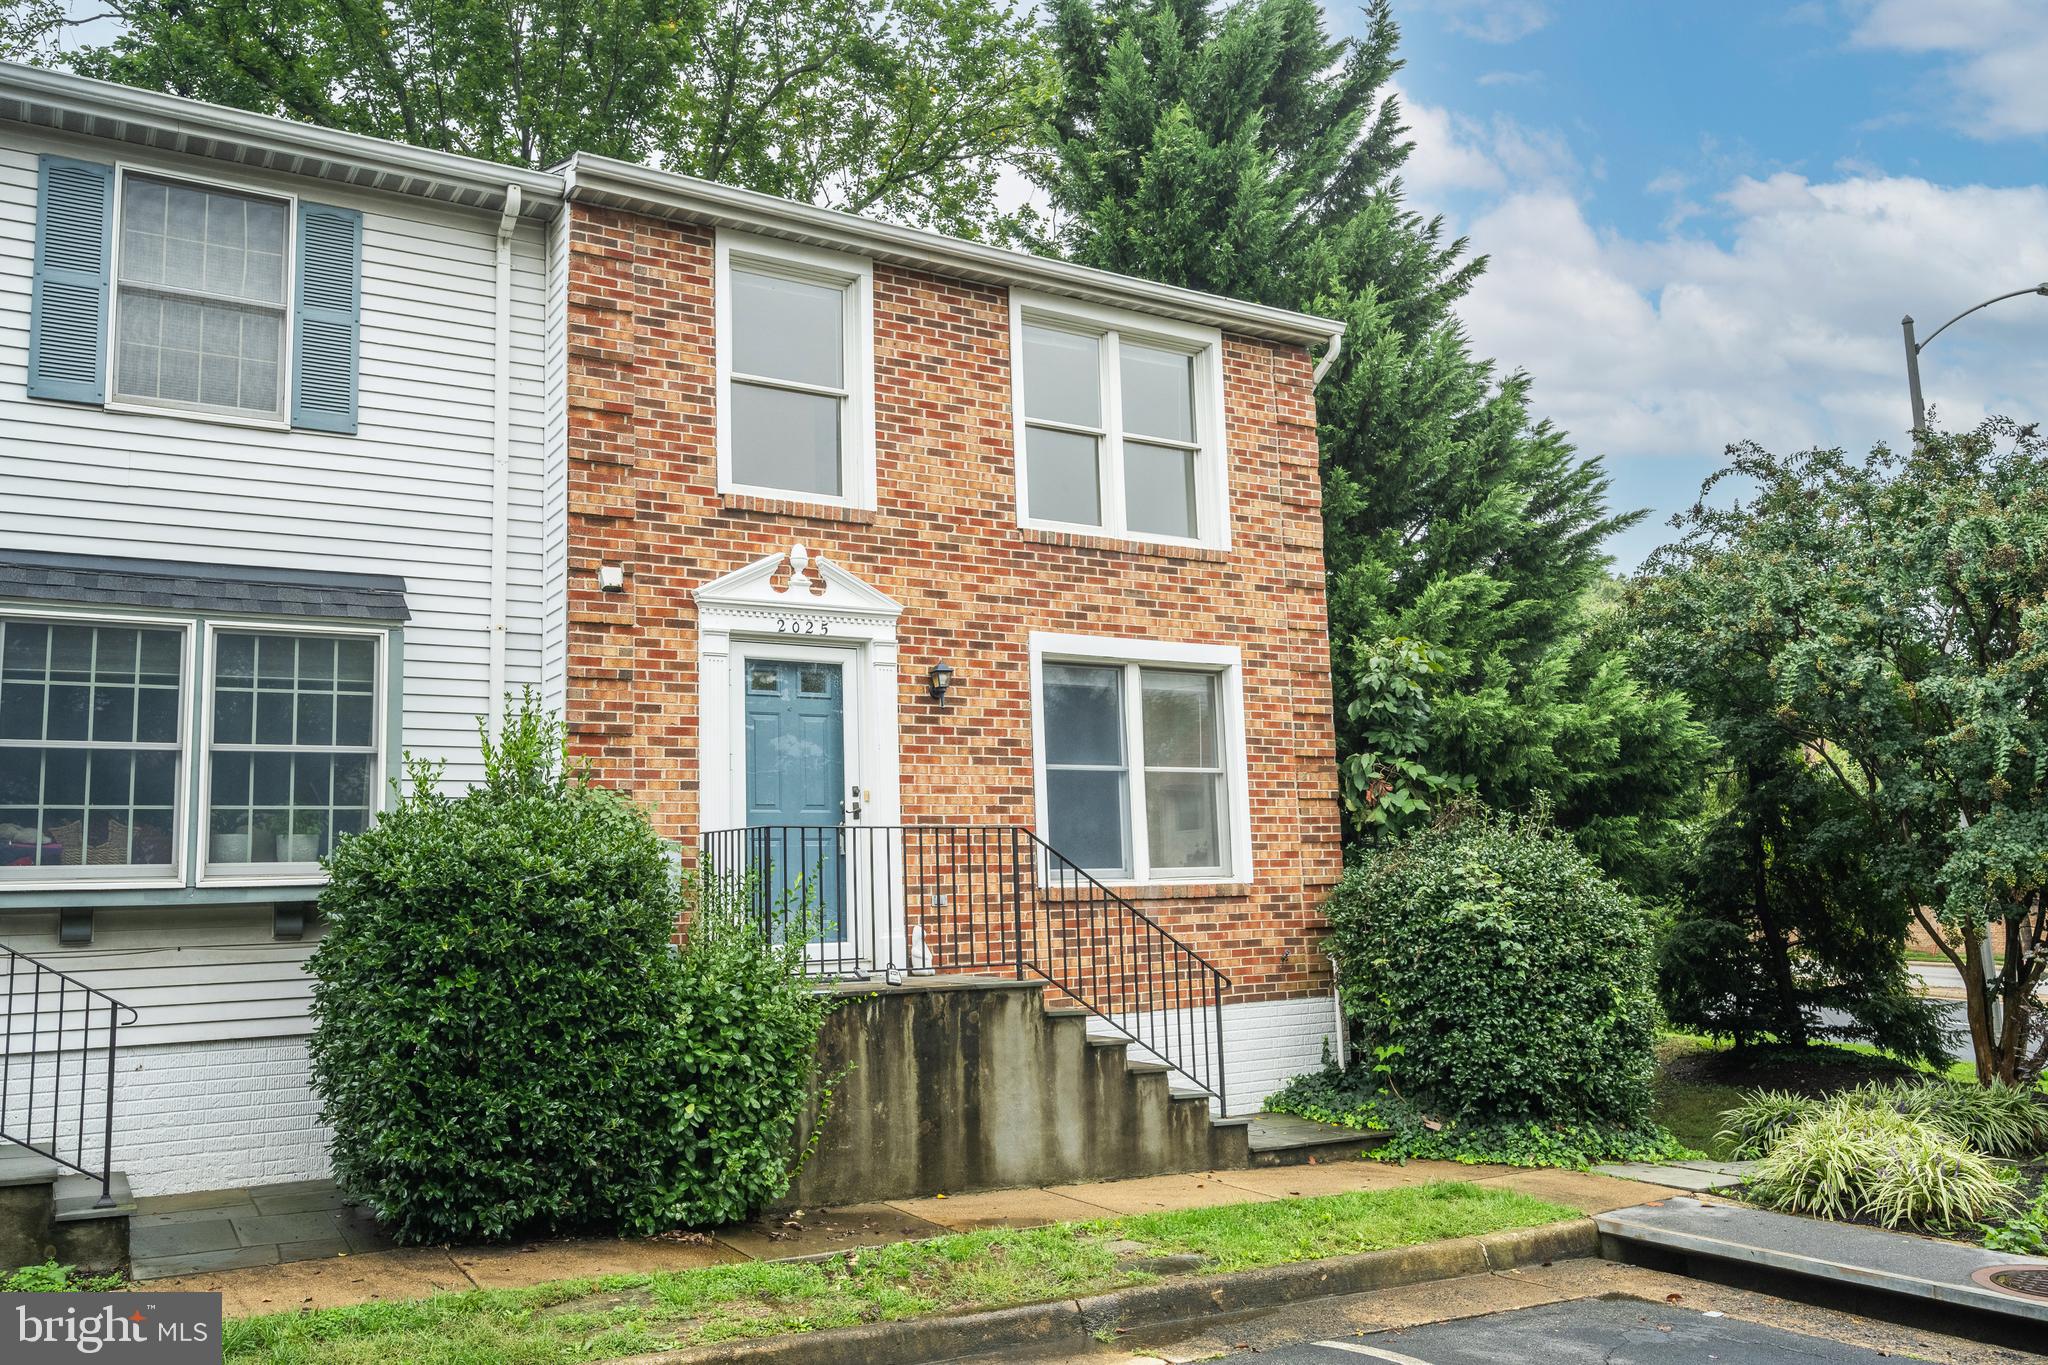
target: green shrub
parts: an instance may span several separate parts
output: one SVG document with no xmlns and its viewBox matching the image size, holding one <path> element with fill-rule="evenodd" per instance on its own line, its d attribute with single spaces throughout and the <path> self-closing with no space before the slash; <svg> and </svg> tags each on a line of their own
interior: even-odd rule
<svg viewBox="0 0 2048 1365">
<path fill-rule="evenodd" d="M 1387 1133 L 1387 1140 L 1367 1154 L 1378 1160 L 1444 1160 L 1473 1164 L 1584 1168 L 1601 1162 L 1658 1162 L 1698 1156 L 1654 1124 L 1631 1126 L 1550 1120 L 1463 1121 L 1438 1119 L 1413 1102 L 1380 1087 L 1369 1069 L 1359 1065 L 1346 1070 L 1327 1061 L 1321 1070 L 1299 1076 L 1265 1102 L 1264 1109 L 1354 1129 Z"/>
<path fill-rule="evenodd" d="M 1849 1095 L 1836 1097 L 1778 1134 L 1777 1142 L 1752 1172 L 1748 1195 L 1770 1207 L 1834 1219 L 1867 1220 L 1892 1228 L 1907 1225 L 1941 1231 L 1980 1224 L 2011 1206 L 2011 1180 L 1987 1159 L 1935 1125 Z"/>
<path fill-rule="evenodd" d="M 695 910 L 682 947 L 678 1020 L 682 1037 L 669 1077 L 689 1121 L 682 1154 L 687 1176 L 678 1212 L 686 1225 L 707 1226 L 743 1220 L 786 1189 L 803 1155 L 795 1151 L 795 1134 L 810 1099 L 818 1036 L 832 999 L 803 978 L 806 952 L 802 934 L 791 934 L 783 946 L 770 945 L 744 909 L 751 902 L 743 887 L 725 887 L 714 877 Z M 829 1101 L 829 1089 L 819 1094 L 820 1124 Z"/>
<path fill-rule="evenodd" d="M 125 1282 L 121 1275 L 77 1276 L 75 1266 L 62 1264 L 52 1259 L 42 1263 L 23 1266 L 0 1278 L 0 1292 L 19 1293 L 90 1292 L 109 1292 L 123 1289 Z"/>
<path fill-rule="evenodd" d="M 1937 1127 L 1974 1150 L 1988 1156 L 2019 1159 L 2033 1157 L 2048 1149 L 2048 1108 L 2032 1089 L 1941 1078 L 1869 1082 L 1838 1093 L 1829 1103 L 1890 1111 Z M 1742 1106 L 1723 1112 L 1725 1127 L 1719 1136 L 1733 1143 L 1737 1158 L 1765 1156 L 1783 1130 L 1813 1113 L 1822 1103 L 1783 1092 L 1758 1091 L 1746 1097 Z"/>
<path fill-rule="evenodd" d="M 2005 1253 L 2040 1256 L 2048 1256 L 2048 1185 L 2044 1187 L 2032 1202 L 2002 1223 L 1984 1228 L 1983 1244 L 1987 1249 Z"/>
<path fill-rule="evenodd" d="M 1729 1144 L 1733 1157 L 1738 1160 L 1757 1159 L 1767 1154 L 1785 1130 L 1809 1117 L 1819 1106 L 1819 1101 L 1787 1092 L 1759 1089 L 1746 1095 L 1739 1106 L 1722 1112 L 1723 1129 L 1715 1135 L 1717 1140 Z"/>
<path fill-rule="evenodd" d="M 773 979 L 787 960 L 761 943 L 724 951 L 693 935 L 687 955 L 672 946 L 684 890 L 643 811 L 568 765 L 560 727 L 528 701 L 507 716 L 501 741 L 484 740 L 484 781 L 458 797 L 440 792 L 438 766 L 410 761 L 406 795 L 373 826 L 334 851 L 321 907 L 328 929 L 310 964 L 315 977 L 313 1069 L 339 1180 L 409 1241 L 488 1240 L 553 1229 L 659 1230 L 686 1219 L 736 1217 L 787 1176 L 788 1087 L 808 1085 L 815 1022 L 791 1004 L 790 982 Z M 753 1061 L 782 1068 L 780 1085 L 765 1080 Z"/>
<path fill-rule="evenodd" d="M 1466 808 L 1454 810 L 1437 824 L 1377 850 L 1348 872 L 1326 906 L 1333 932 L 1329 945 L 1341 963 L 1344 1005 L 1360 1036 L 1363 1053 L 1382 1065 L 1389 1087 L 1439 1117 L 1476 1126 L 1529 1123 L 1642 1129 L 1648 1122 L 1656 1018 L 1649 929 L 1642 908 L 1545 821 Z"/>
<path fill-rule="evenodd" d="M 2042 1103 L 2033 1087 L 1944 1079 L 1869 1088 L 1869 1103 L 1890 1105 L 1902 1113 L 1935 1124 L 1978 1151 L 1990 1156 L 2021 1159 L 2037 1156 L 2048 1150 L 2048 1104 Z"/>
</svg>

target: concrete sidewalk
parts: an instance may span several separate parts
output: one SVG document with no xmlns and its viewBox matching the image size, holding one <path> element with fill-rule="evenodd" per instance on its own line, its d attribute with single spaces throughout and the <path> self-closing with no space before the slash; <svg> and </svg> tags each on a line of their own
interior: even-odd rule
<svg viewBox="0 0 2048 1365">
<path fill-rule="evenodd" d="M 423 1297 L 474 1288 L 515 1288 L 570 1278 L 682 1270 L 725 1263 L 809 1256 L 990 1227 L 1026 1227 L 1111 1216 L 1390 1188 L 1447 1180 L 1495 1184 L 1594 1215 L 1674 1194 L 1671 1188 L 1597 1174 L 1432 1162 L 1393 1165 L 1365 1160 L 1316 1165 L 1205 1173 L 916 1199 L 773 1216 L 711 1234 L 678 1234 L 648 1239 L 574 1239 L 479 1247 L 389 1249 L 149 1278 L 150 1289 L 220 1292 L 229 1317 Z M 188 1224 L 204 1212 L 196 1196 L 186 1196 L 189 1207 L 156 1214 L 182 1217 Z M 299 1186 L 294 1203 L 311 1203 L 318 1191 Z M 256 1203 L 270 1197 L 258 1190 L 238 1192 Z"/>
</svg>

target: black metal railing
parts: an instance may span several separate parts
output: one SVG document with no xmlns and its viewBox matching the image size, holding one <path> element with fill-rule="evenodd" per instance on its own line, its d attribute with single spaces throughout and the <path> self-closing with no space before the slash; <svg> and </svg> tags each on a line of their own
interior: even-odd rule
<svg viewBox="0 0 2048 1365">
<path fill-rule="evenodd" d="M 121 1024 L 135 1022 L 136 1011 L 103 992 L 24 954 L 0 945 L 0 958 L 5 964 L 4 1053 L 0 1053 L 0 1138 L 101 1183 L 98 1207 L 111 1207 L 112 1156 L 118 1037 Z"/>
<path fill-rule="evenodd" d="M 1221 1104 L 1225 1092 L 1221 1004 L 1229 983 L 1223 973 L 1125 898 L 1029 831 L 1015 825 L 768 825 L 705 832 L 701 865 L 713 891 L 739 900 L 743 919 L 773 941 L 803 940 L 811 971 L 828 978 L 880 977 L 893 982 L 917 974 L 997 972 L 1041 979 Z"/>
</svg>

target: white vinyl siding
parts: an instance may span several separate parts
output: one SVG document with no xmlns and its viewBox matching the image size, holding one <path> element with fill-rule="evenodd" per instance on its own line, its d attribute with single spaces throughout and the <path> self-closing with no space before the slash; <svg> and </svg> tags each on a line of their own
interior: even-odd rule
<svg viewBox="0 0 2048 1365">
<path fill-rule="evenodd" d="M 451 784 L 479 776 L 475 717 L 493 706 L 487 690 L 493 405 L 494 217 L 319 186 L 317 198 L 364 212 L 359 433 L 353 436 L 253 428 L 170 415 L 29 401 L 24 393 L 38 151 L 110 161 L 105 145 L 51 137 L 48 145 L 0 148 L 0 487 L 6 493 L 8 545 L 19 549 L 401 575 L 408 583 L 402 746 L 420 756 L 446 759 Z M 515 232 L 507 679 L 510 689 L 542 682 L 547 477 L 544 466 L 547 274 L 543 225 L 525 222 Z M 179 158 L 153 162 L 123 147 L 123 164 L 205 181 L 211 167 Z"/>
</svg>

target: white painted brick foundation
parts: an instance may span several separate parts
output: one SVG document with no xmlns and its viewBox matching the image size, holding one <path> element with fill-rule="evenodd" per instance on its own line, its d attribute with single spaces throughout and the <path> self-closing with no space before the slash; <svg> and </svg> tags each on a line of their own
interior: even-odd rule
<svg viewBox="0 0 2048 1365">
<path fill-rule="evenodd" d="M 1333 998 L 1328 994 L 1223 1006 L 1224 1080 L 1230 1115 L 1244 1115 L 1257 1111 L 1266 1099 L 1294 1077 L 1320 1068 L 1326 1043 L 1334 1057 L 1338 1046 Z M 1138 1038 L 1200 1035 L 1201 1030 L 1177 1028 L 1170 1011 L 1123 1021 Z M 1124 1036 L 1101 1019 L 1090 1020 L 1090 1032 L 1101 1037 Z M 1131 1057 L 1160 1060 L 1141 1046 L 1132 1046 Z"/>
<path fill-rule="evenodd" d="M 322 1178 L 329 1174 L 328 1132 L 317 1120 L 318 1102 L 310 1087 L 306 1042 L 302 1037 L 156 1046 L 122 1050 L 116 1100 L 114 1168 L 127 1174 L 138 1196 Z"/>
</svg>

